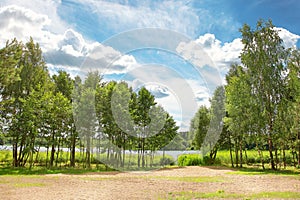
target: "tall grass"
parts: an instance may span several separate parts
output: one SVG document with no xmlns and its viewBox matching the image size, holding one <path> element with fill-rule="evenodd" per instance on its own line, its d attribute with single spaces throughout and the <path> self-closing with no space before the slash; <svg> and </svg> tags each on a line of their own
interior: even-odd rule
<svg viewBox="0 0 300 200">
<path fill-rule="evenodd" d="M 145 155 L 145 161 L 146 165 L 144 168 L 138 167 L 138 154 L 125 154 L 124 165 L 122 166 L 120 165 L 119 160 L 113 158 L 108 160 L 106 153 L 99 154 L 95 153 L 91 155 L 91 165 L 90 169 L 92 170 L 96 169 L 101 170 L 105 169 L 106 171 L 110 167 L 121 170 L 145 170 L 155 168 L 159 168 L 165 166 L 174 165 L 175 163 L 174 159 L 168 155 L 163 156 L 161 155 L 156 155 L 151 157 L 150 155 Z M 44 168 L 49 168 L 50 152 L 47 159 L 47 153 L 45 152 L 34 153 L 34 168 L 40 170 Z M 54 165 L 51 169 L 65 169 L 70 168 L 70 152 L 61 152 L 58 156 L 57 163 L 55 160 Z M 12 152 L 7 150 L 0 150 L 0 168 L 4 168 L 8 169 L 11 168 L 13 160 L 12 157 Z M 85 163 L 85 157 L 84 153 L 80 152 L 76 152 L 75 157 L 75 168 L 80 169 L 86 168 Z M 25 167 L 29 167 L 28 163 Z M 105 168 L 102 166 L 106 166 Z"/>
<path fill-rule="evenodd" d="M 199 154 L 188 154 L 184 155 L 180 155 L 178 158 L 178 165 L 181 166 L 202 165 L 209 165 L 210 163 L 209 159 L 207 156 L 203 157 Z M 256 150 L 249 150 L 249 151 L 243 152 L 243 164 L 254 165 L 252 166 L 259 167 L 261 164 L 261 158 Z M 213 164 L 218 165 L 232 166 L 231 165 L 231 161 L 230 152 L 227 150 L 222 150 L 217 152 L 216 160 L 215 160 Z M 263 158 L 266 165 L 268 165 L 269 160 L 270 160 L 268 151 L 262 151 Z M 286 152 L 286 164 L 288 165 L 292 165 L 292 155 L 290 152 Z M 281 158 L 282 159 L 279 154 L 278 160 L 281 164 L 282 162 Z M 233 153 L 233 163 L 235 163 L 235 158 Z M 280 163 L 278 168 L 283 167 Z"/>
</svg>

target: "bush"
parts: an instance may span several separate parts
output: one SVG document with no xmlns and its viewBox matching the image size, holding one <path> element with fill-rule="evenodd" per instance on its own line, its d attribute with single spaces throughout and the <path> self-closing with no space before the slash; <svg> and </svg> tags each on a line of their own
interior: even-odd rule
<svg viewBox="0 0 300 200">
<path fill-rule="evenodd" d="M 247 159 L 247 163 L 250 164 L 255 164 L 256 163 L 256 159 L 253 157 L 248 157 Z"/>
<path fill-rule="evenodd" d="M 203 159 L 203 164 L 206 165 L 220 165 L 221 164 L 221 160 L 218 158 L 212 159 L 208 156 L 205 156 Z"/>
<path fill-rule="evenodd" d="M 165 158 L 161 158 L 159 164 L 160 162 L 160 166 L 171 165 L 171 166 L 175 164 L 174 160 L 172 158 L 166 157 Z"/>
<path fill-rule="evenodd" d="M 200 155 L 196 154 L 191 154 L 187 155 L 180 155 L 178 158 L 178 166 L 197 166 L 203 164 L 202 159 L 201 161 Z"/>
</svg>

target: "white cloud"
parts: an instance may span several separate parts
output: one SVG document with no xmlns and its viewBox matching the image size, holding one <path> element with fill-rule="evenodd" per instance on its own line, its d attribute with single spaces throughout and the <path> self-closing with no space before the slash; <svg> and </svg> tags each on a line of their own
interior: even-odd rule
<svg viewBox="0 0 300 200">
<path fill-rule="evenodd" d="M 195 65 L 199 67 L 202 67 L 206 65 L 210 66 L 214 66 L 214 64 L 210 56 L 205 50 L 205 49 L 194 41 L 190 41 L 190 42 L 180 42 L 176 49 L 177 53 L 179 53 L 185 59 L 189 61 Z"/>
<path fill-rule="evenodd" d="M 57 66 L 59 68 L 62 66 L 70 66 L 70 71 L 67 67 L 63 68 L 70 72 L 72 67 L 80 68 L 83 70 L 99 69 L 106 73 L 123 73 L 134 66 L 136 62 L 133 56 L 125 55 L 124 56 L 119 52 L 108 46 L 105 46 L 100 43 L 85 40 L 81 34 L 70 28 L 66 28 L 63 32 L 59 34 L 55 33 L 48 29 L 48 27 L 53 26 L 54 21 L 53 21 L 46 15 L 38 13 L 24 7 L 14 5 L 10 5 L 0 8 L 0 29 L 1 35 L 0 42 L 0 46 L 4 46 L 7 40 L 10 40 L 16 38 L 21 41 L 27 42 L 31 36 L 34 40 L 34 41 L 40 44 L 40 46 L 49 65 L 49 70 L 54 70 L 53 66 Z"/>
<path fill-rule="evenodd" d="M 275 27 L 275 30 L 279 32 L 278 33 L 280 37 L 283 41 L 284 44 L 286 48 L 296 48 L 296 44 L 297 42 L 300 38 L 300 36 L 292 33 L 289 31 L 283 28 Z"/>
<path fill-rule="evenodd" d="M 0 30 L 1 34 L 0 43 L 3 45 L 6 41 L 11 39 L 16 38 L 23 41 L 28 41 L 31 35 L 35 40 L 37 40 L 40 42 L 48 42 L 56 37 L 47 31 L 43 30 L 43 27 L 47 25 L 51 22 L 47 15 L 38 14 L 29 9 L 13 5 L 12 6 L 8 6 L 0 8 Z"/>
<path fill-rule="evenodd" d="M 78 76 L 77 75 L 82 77 L 80 78 L 84 78 L 84 74 L 82 74 L 82 72 L 80 68 L 66 65 L 67 66 L 61 65 L 59 67 L 55 65 L 51 64 L 48 63 L 47 66 L 49 70 L 51 76 L 55 74 L 58 74 L 56 73 L 60 70 L 65 71 L 67 71 L 73 79 L 74 77 Z"/>
<path fill-rule="evenodd" d="M 138 28 L 158 28 L 169 29 L 183 33 L 189 35 L 196 35 L 196 31 L 199 26 L 199 20 L 197 15 L 194 10 L 183 1 L 140 1 L 136 1 L 134 6 L 127 3 L 115 1 L 104 1 L 84 0 L 79 1 L 84 5 L 89 5 L 88 9 L 93 10 L 93 13 L 97 15 L 100 23 L 110 23 L 110 30 L 115 33 L 123 32 L 124 30 L 128 30 Z"/>
<path fill-rule="evenodd" d="M 202 47 L 204 51 L 208 54 L 211 59 L 219 69 L 221 69 L 229 67 L 231 63 L 235 62 L 238 63 L 240 62 L 239 56 L 241 51 L 243 47 L 243 45 L 240 39 L 239 38 L 235 39 L 231 42 L 222 44 L 221 40 L 216 39 L 214 34 L 210 34 L 208 33 L 204 35 L 199 37 L 195 42 Z"/>
<path fill-rule="evenodd" d="M 58 43 L 59 48 L 63 51 L 68 54 L 74 55 L 76 57 L 81 56 L 85 56 L 87 53 L 88 48 L 86 43 L 82 35 L 75 31 L 71 29 L 67 29 L 69 30 L 66 30 L 63 36 L 62 41 L 61 39 Z"/>
<path fill-rule="evenodd" d="M 177 51 L 182 57 L 198 67 L 199 71 L 203 77 L 206 81 L 209 88 L 213 89 L 218 86 L 225 83 L 225 80 L 223 76 L 228 72 L 229 66 L 233 63 L 240 63 L 240 58 L 239 58 L 243 45 L 240 38 L 235 39 L 231 42 L 222 44 L 220 40 L 216 39 L 214 34 L 209 33 L 202 35 L 197 39 L 188 43 L 181 42 L 176 49 Z"/>
<path fill-rule="evenodd" d="M 64 32 L 66 28 L 71 28 L 70 25 L 65 22 L 59 17 L 57 13 L 57 9 L 61 3 L 61 0 L 42 0 L 44 1 L 38 0 L 32 0 L 28 1 L 20 0 L 1 0 L 0 6 L 5 7 L 5 6 L 18 5 L 18 6 L 23 8 L 28 9 L 37 14 L 42 15 L 48 16 L 48 17 L 51 21 L 51 23 L 47 25 L 47 30 L 49 30 L 54 33 L 60 33 Z"/>
<path fill-rule="evenodd" d="M 243 48 L 243 45 L 240 38 L 235 38 L 232 42 L 222 43 L 220 40 L 216 39 L 214 34 L 209 33 L 199 36 L 199 38 L 189 43 L 183 43 L 179 44 L 177 48 L 177 52 L 185 58 L 185 59 L 197 64 L 201 67 L 201 66 L 208 65 L 213 66 L 213 63 L 221 72 L 226 72 L 232 63 L 239 63 L 241 62 L 239 57 L 241 52 Z M 290 48 L 296 48 L 296 44 L 300 37 L 299 35 L 294 34 L 283 28 L 275 28 L 278 32 L 280 36 L 284 43 L 285 47 Z"/>
</svg>

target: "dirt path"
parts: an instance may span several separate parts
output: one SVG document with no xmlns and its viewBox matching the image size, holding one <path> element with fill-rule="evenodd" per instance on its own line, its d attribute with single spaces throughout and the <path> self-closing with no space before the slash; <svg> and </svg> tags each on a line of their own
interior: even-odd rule
<svg viewBox="0 0 300 200">
<path fill-rule="evenodd" d="M 20 176 L 0 176 L 0 199 L 40 199 L 44 200 L 57 199 L 113 199 L 159 199 L 170 198 L 170 194 L 178 192 L 189 191 L 204 193 L 210 193 L 220 191 L 228 193 L 249 194 L 272 191 L 285 192 L 285 191 L 296 192 L 300 192 L 300 178 L 293 176 L 265 175 L 240 175 L 229 169 L 220 169 L 201 167 L 186 167 L 169 170 L 162 170 L 150 172 L 126 172 L 118 173 L 114 172 L 106 173 L 99 173 L 80 175 L 62 175 L 64 174 L 48 175 Z"/>
</svg>

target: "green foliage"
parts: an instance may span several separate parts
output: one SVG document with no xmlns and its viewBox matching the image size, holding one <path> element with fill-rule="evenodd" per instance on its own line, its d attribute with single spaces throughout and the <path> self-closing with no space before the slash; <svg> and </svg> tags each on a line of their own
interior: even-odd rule
<svg viewBox="0 0 300 200">
<path fill-rule="evenodd" d="M 233 64 L 230 69 L 226 77 L 226 109 L 227 115 L 224 119 L 224 123 L 228 128 L 226 139 L 229 149 L 234 155 L 231 156 L 231 165 L 240 166 L 241 168 L 244 163 L 252 163 L 260 161 L 263 168 L 265 164 L 270 162 L 273 169 L 291 164 L 295 166 L 300 163 L 300 145 L 299 118 L 298 116 L 300 105 L 298 100 L 300 92 L 299 77 L 300 55 L 298 49 L 286 49 L 277 31 L 271 21 L 267 21 L 259 20 L 254 29 L 245 24 L 241 30 L 244 47 L 241 56 L 242 65 L 240 66 Z M 260 152 L 267 150 L 269 151 L 265 153 L 259 153 L 256 158 L 247 158 L 243 152 L 250 146 L 255 147 Z M 293 156 L 288 156 L 287 150 L 292 150 Z"/>
<path fill-rule="evenodd" d="M 13 41 L 8 41 L 6 42 L 6 46 L 4 48 L 0 49 L 0 91 L 7 87 L 15 82 L 20 80 L 19 71 L 20 73 L 20 68 L 16 68 L 15 66 L 17 66 L 22 56 L 22 52 L 23 44 L 15 39 L 11 40 Z"/>
<path fill-rule="evenodd" d="M 209 109 L 205 106 L 201 106 L 191 121 L 190 128 L 190 134 L 194 135 L 194 137 L 193 142 L 199 151 L 203 143 L 209 127 L 210 117 Z"/>
<path fill-rule="evenodd" d="M 204 164 L 200 155 L 196 154 L 184 154 L 179 156 L 178 157 L 178 166 L 198 166 Z"/>
<path fill-rule="evenodd" d="M 159 162 L 160 166 L 164 166 L 169 165 L 173 166 L 175 163 L 173 159 L 173 158 L 168 157 L 164 157 L 162 158 L 161 158 Z"/>
</svg>

